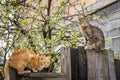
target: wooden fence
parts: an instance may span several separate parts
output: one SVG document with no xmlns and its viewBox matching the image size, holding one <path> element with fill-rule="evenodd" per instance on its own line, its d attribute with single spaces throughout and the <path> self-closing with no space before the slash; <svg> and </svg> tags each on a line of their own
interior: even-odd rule
<svg viewBox="0 0 120 80">
<path fill-rule="evenodd" d="M 107 51 L 105 50 L 100 52 L 96 52 L 93 50 L 84 50 L 84 48 L 82 47 L 80 47 L 76 49 L 70 48 L 61 48 L 61 73 L 46 73 L 42 72 L 36 73 L 31 73 L 26 75 L 18 76 L 15 70 L 14 69 L 10 69 L 10 73 L 11 77 L 10 80 L 116 80 L 115 68 L 113 55 L 113 51 Z"/>
</svg>

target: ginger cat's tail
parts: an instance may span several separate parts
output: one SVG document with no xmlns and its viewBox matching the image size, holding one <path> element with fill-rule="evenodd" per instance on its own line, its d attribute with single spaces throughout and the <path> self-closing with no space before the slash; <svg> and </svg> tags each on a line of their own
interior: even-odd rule
<svg viewBox="0 0 120 80">
<path fill-rule="evenodd" d="M 9 61 L 6 61 L 4 68 L 4 80 L 10 80 L 9 69 Z"/>
</svg>

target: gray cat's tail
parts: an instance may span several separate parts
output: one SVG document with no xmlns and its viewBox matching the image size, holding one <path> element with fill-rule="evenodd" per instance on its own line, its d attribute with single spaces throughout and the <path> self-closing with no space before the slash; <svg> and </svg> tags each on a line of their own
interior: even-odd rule
<svg viewBox="0 0 120 80">
<path fill-rule="evenodd" d="M 4 80 L 10 80 L 9 69 L 9 61 L 6 61 L 4 68 Z"/>
</svg>

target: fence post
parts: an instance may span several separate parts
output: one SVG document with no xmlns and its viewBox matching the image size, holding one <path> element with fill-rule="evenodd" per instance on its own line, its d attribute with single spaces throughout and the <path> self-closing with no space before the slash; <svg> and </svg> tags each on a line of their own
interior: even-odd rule
<svg viewBox="0 0 120 80">
<path fill-rule="evenodd" d="M 87 63 L 86 50 L 84 50 L 84 47 L 80 47 L 78 48 L 79 54 L 79 80 L 87 80 Z"/>
<path fill-rule="evenodd" d="M 108 69 L 109 71 L 108 66 L 108 55 L 107 51 L 96 52 L 93 50 L 87 50 L 86 54 L 87 58 L 87 68 L 88 72 L 87 70 L 88 74 L 88 80 L 109 80 Z"/>
<path fill-rule="evenodd" d="M 72 80 L 79 80 L 79 75 L 80 77 L 79 72 L 79 68 L 80 70 L 79 63 L 79 53 L 78 49 L 70 48 L 70 52 L 71 62 L 71 76 Z"/>
<path fill-rule="evenodd" d="M 109 76 L 110 80 L 116 80 L 115 65 L 114 56 L 114 52 L 112 50 L 108 50 L 108 55 L 109 67 Z"/>
<path fill-rule="evenodd" d="M 64 72 L 66 76 L 66 80 L 71 80 L 71 63 L 70 52 L 70 48 L 63 48 L 65 47 L 61 48 L 61 71 L 63 74 Z"/>
</svg>

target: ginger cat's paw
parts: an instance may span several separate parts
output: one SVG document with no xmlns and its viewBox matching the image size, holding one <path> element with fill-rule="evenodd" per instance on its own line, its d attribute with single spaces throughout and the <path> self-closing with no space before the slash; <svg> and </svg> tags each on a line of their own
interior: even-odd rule
<svg viewBox="0 0 120 80">
<path fill-rule="evenodd" d="M 39 72 L 45 67 L 43 66 L 39 68 Z"/>
<path fill-rule="evenodd" d="M 34 72 L 38 72 L 38 70 L 31 70 Z"/>
<path fill-rule="evenodd" d="M 27 71 L 19 72 L 18 73 L 19 75 L 28 74 L 32 72 L 29 70 L 25 70 Z"/>
<path fill-rule="evenodd" d="M 24 74 L 28 74 L 32 72 L 30 70 L 26 70 L 25 72 L 24 70 Z"/>
</svg>

